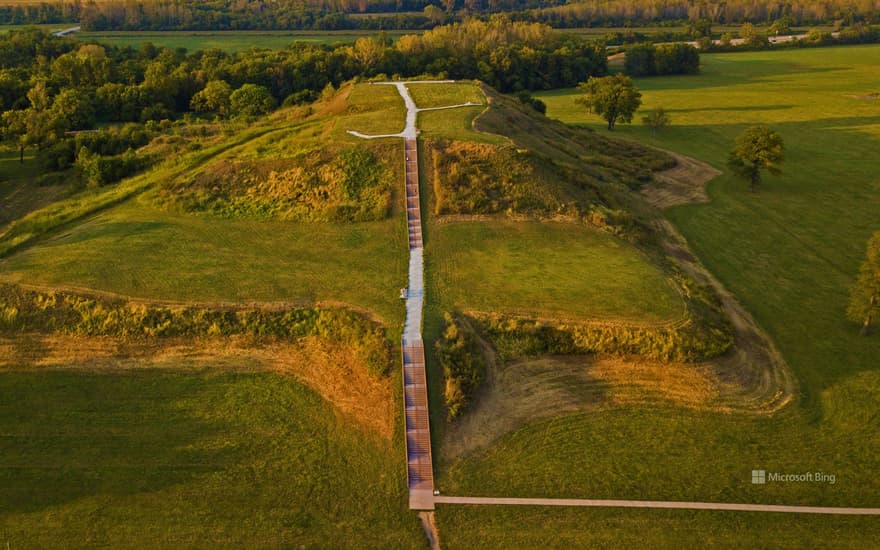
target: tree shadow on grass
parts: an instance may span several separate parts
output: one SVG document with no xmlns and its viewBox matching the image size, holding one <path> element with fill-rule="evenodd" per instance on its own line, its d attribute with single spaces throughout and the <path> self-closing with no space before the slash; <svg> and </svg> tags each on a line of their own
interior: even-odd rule
<svg viewBox="0 0 880 550">
<path fill-rule="evenodd" d="M 228 448 L 209 448 L 199 444 L 227 431 L 223 421 L 207 421 L 189 404 L 215 380 L 196 374 L 173 373 L 151 370 L 119 374 L 48 371 L 13 371 L 0 374 L 0 393 L 5 396 L 0 406 L 0 509 L 6 513 L 30 513 L 95 495 L 123 496 L 160 490 L 224 468 L 235 460 L 236 450 Z"/>
<path fill-rule="evenodd" d="M 786 105 L 747 106 L 708 107 L 700 108 L 691 108 L 669 109 L 665 110 L 669 113 L 685 113 L 711 111 L 734 112 L 774 111 L 781 110 L 791 109 L 795 107 L 795 105 L 790 104 Z"/>
</svg>

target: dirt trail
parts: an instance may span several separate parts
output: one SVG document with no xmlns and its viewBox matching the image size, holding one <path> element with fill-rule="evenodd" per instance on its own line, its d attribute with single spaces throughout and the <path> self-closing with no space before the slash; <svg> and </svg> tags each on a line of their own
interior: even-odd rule
<svg viewBox="0 0 880 550">
<path fill-rule="evenodd" d="M 658 208 L 663 209 L 682 204 L 697 203 L 708 203 L 709 199 L 706 189 L 706 184 L 719 175 L 720 171 L 706 163 L 668 150 L 661 150 L 674 158 L 677 162 L 676 166 L 668 170 L 655 173 L 655 183 L 642 188 L 641 193 L 644 199 L 650 204 Z"/>
</svg>

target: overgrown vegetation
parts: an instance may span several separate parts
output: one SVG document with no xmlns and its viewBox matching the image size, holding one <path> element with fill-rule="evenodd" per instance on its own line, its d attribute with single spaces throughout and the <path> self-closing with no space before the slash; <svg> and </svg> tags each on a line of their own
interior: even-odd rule
<svg viewBox="0 0 880 550">
<path fill-rule="evenodd" d="M 560 217 L 604 228 L 632 240 L 638 240 L 643 233 L 634 214 L 637 208 L 629 192 L 653 180 L 652 171 L 674 166 L 675 160 L 659 151 L 622 141 L 609 139 L 588 130 L 571 128 L 541 117 L 525 104 L 492 93 L 493 107 L 475 121 L 478 130 L 500 134 L 509 138 L 513 145 L 501 145 L 437 139 L 427 140 L 425 147 L 426 157 L 432 167 L 433 209 L 436 214 L 502 214 L 543 219 Z"/>
<path fill-rule="evenodd" d="M 394 174 L 380 158 L 393 158 L 400 153 L 388 146 L 370 146 L 357 146 L 345 148 L 325 147 L 303 151 L 297 157 L 247 160 L 219 159 L 198 172 L 170 184 L 160 192 L 164 200 L 180 204 L 187 211 L 204 211 L 226 217 L 252 217 L 262 219 L 280 219 L 296 221 L 367 221 L 384 219 L 388 215 Z"/>
<path fill-rule="evenodd" d="M 645 76 L 679 74 L 694 74 L 699 72 L 699 52 L 694 46 L 682 43 L 654 45 L 649 43 L 643 43 L 626 48 L 624 68 L 627 74 L 631 76 Z"/>
<path fill-rule="evenodd" d="M 683 273 L 676 273 L 674 280 L 686 299 L 687 316 L 684 322 L 650 325 L 599 322 L 591 323 L 540 321 L 493 314 L 478 314 L 478 318 L 504 360 L 548 354 L 604 353 L 620 355 L 636 355 L 657 360 L 695 362 L 714 358 L 726 352 L 734 344 L 731 328 L 717 297 L 711 289 L 698 285 Z"/>
<path fill-rule="evenodd" d="M 472 329 L 459 313 L 445 312 L 442 338 L 435 342 L 436 356 L 441 366 L 445 383 L 443 394 L 449 421 L 453 420 L 461 415 L 474 398 L 486 376 L 486 367 L 483 355 Z"/>
<path fill-rule="evenodd" d="M 92 336 L 138 337 L 205 336 L 225 336 L 237 334 L 283 338 L 299 338 L 307 336 L 321 336 L 350 346 L 362 353 L 371 372 L 377 375 L 386 374 L 390 362 L 390 346 L 382 327 L 359 314 L 341 309 L 315 308 L 281 309 L 241 308 L 209 308 L 193 306 L 174 307 L 132 302 L 127 300 L 95 297 L 60 291 L 44 292 L 24 289 L 16 285 L 0 284 L 0 330 L 8 333 L 31 332 L 59 332 L 65 334 Z"/>
</svg>

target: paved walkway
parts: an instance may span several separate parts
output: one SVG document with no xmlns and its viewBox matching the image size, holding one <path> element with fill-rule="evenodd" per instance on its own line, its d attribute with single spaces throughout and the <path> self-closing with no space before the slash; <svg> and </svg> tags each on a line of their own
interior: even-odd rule
<svg viewBox="0 0 880 550">
<path fill-rule="evenodd" d="M 584 499 L 540 498 L 470 497 L 434 496 L 434 502 L 438 504 L 501 505 L 558 506 L 583 507 L 613 507 L 636 508 L 672 509 L 743 511 L 849 515 L 880 515 L 880 508 L 824 507 L 777 505 L 722 503 L 668 501 L 608 500 Z"/>
<path fill-rule="evenodd" d="M 422 338 L 422 323 L 424 300 L 424 270 L 422 229 L 420 206 L 417 136 L 416 120 L 418 112 L 475 105 L 471 102 L 456 105 L 419 109 L 409 94 L 406 84 L 419 83 L 452 83 L 448 81 L 387 82 L 375 84 L 395 86 L 404 101 L 407 110 L 405 126 L 402 132 L 394 134 L 367 135 L 354 131 L 347 132 L 359 138 L 371 139 L 400 137 L 404 139 L 405 191 L 407 227 L 410 256 L 409 263 L 409 281 L 406 293 L 406 316 L 401 346 L 402 350 L 408 485 L 410 497 L 409 502 L 410 509 L 434 510 L 434 489 L 427 387 L 426 380 L 424 342 Z"/>
</svg>

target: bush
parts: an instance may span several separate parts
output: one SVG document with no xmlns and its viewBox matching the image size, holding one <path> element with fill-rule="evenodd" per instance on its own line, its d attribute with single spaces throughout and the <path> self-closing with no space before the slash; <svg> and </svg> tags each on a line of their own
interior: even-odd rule
<svg viewBox="0 0 880 550">
<path fill-rule="evenodd" d="M 461 316 L 447 312 L 444 316 L 445 323 L 442 338 L 435 343 L 437 356 L 443 371 L 445 382 L 444 397 L 450 422 L 459 416 L 472 401 L 480 386 L 486 377 L 486 366 L 475 335 L 471 332 L 467 323 Z"/>
</svg>

